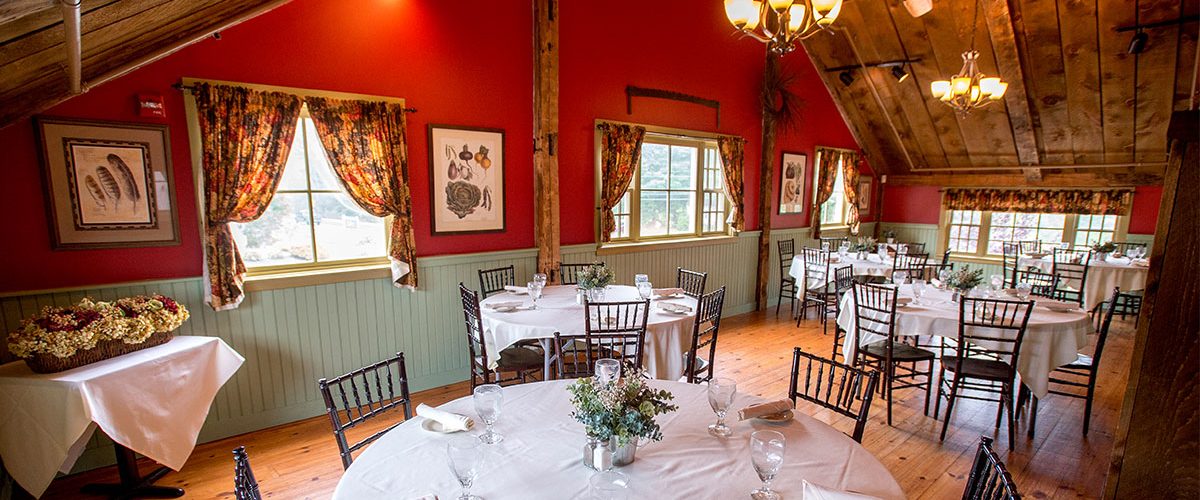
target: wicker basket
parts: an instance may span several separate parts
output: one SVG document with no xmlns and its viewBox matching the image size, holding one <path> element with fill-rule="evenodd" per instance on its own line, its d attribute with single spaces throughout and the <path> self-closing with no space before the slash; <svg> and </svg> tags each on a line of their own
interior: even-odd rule
<svg viewBox="0 0 1200 500">
<path fill-rule="evenodd" d="M 70 357 L 62 358 L 50 354 L 40 353 L 25 359 L 26 364 L 36 373 L 55 373 L 83 366 L 129 353 L 163 344 L 174 337 L 173 331 L 163 333 L 154 333 L 141 343 L 135 344 L 129 344 L 119 340 L 103 340 L 98 342 L 94 348 L 84 351 L 78 351 Z"/>
</svg>

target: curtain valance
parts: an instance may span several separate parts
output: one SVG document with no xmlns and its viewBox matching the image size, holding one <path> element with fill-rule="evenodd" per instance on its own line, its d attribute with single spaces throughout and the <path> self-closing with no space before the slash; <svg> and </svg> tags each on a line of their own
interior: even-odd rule
<svg viewBox="0 0 1200 500">
<path fill-rule="evenodd" d="M 973 210 L 1028 213 L 1052 213 L 1102 215 L 1124 215 L 1128 213 L 1132 196 L 1132 190 L 1086 190 L 1080 189 L 1044 190 L 994 189 L 956 189 L 947 189 L 943 200 L 947 210 Z"/>
</svg>

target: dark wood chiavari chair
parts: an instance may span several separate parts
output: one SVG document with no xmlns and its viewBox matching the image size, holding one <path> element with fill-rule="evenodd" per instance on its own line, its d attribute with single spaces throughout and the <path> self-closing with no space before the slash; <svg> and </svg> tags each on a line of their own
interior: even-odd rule
<svg viewBox="0 0 1200 500">
<path fill-rule="evenodd" d="M 559 276 L 560 280 L 563 285 L 574 285 L 578 283 L 578 272 L 584 270 L 594 263 L 559 263 Z M 595 264 L 603 264 L 602 262 L 598 262 Z"/>
<path fill-rule="evenodd" d="M 794 250 L 794 239 L 788 239 L 786 240 L 779 240 L 777 243 L 779 258 L 780 274 L 780 284 L 777 299 L 777 304 L 776 317 L 781 307 L 782 299 L 787 296 L 790 300 L 790 306 L 789 311 L 791 315 L 795 315 L 795 309 L 798 291 L 796 281 L 790 274 L 790 270 L 793 259 L 795 255 Z"/>
<path fill-rule="evenodd" d="M 1015 274 L 1019 266 L 1020 250 L 1020 243 L 1003 242 L 1002 245 L 1002 272 L 1004 276 L 1004 287 L 1011 287 L 1015 285 Z"/>
<path fill-rule="evenodd" d="M 844 236 L 842 237 L 820 237 L 819 240 L 820 244 L 819 247 L 824 248 L 824 244 L 828 243 L 828 250 L 832 252 L 837 252 L 839 247 L 843 242 L 849 244 L 849 237 Z"/>
<path fill-rule="evenodd" d="M 1022 284 L 1030 284 L 1030 295 L 1048 298 L 1054 298 L 1056 292 L 1058 280 L 1058 276 L 1032 267 L 1025 270 L 1016 270 L 1014 286 Z"/>
<path fill-rule="evenodd" d="M 795 407 L 797 399 L 802 399 L 853 419 L 856 423 L 853 432 L 849 434 L 854 440 L 861 443 L 867 422 L 869 412 L 878 381 L 878 372 L 867 371 L 804 352 L 795 346 L 788 395 Z"/>
<path fill-rule="evenodd" d="M 1043 253 L 1041 240 L 1022 240 L 1018 242 L 1020 254 L 1025 255 L 1036 254 Z"/>
<path fill-rule="evenodd" d="M 995 428 L 999 428 L 1004 409 L 1008 409 L 1008 431 L 1010 450 L 1015 442 L 1013 391 L 1019 354 L 1034 301 L 969 298 L 963 297 L 959 304 L 959 328 L 956 354 L 942 357 L 940 378 L 934 416 L 938 416 L 942 396 L 947 397 L 947 409 L 940 436 L 944 440 L 956 398 L 974 399 L 999 403 Z M 974 393 L 999 394 L 998 400 L 975 395 Z M 963 390 L 970 390 L 972 394 L 958 394 Z"/>
<path fill-rule="evenodd" d="M 963 500 L 1020 500 L 1021 498 L 1013 479 L 1003 463 L 996 454 L 991 447 L 993 440 L 987 437 L 982 437 L 963 495 Z"/>
<path fill-rule="evenodd" d="M 480 292 L 485 299 L 493 294 L 501 292 L 505 290 L 505 286 L 515 286 L 515 274 L 514 265 L 504 267 L 482 270 L 478 270 L 480 286 Z"/>
<path fill-rule="evenodd" d="M 1055 299 L 1079 303 L 1082 307 L 1084 298 L 1083 290 L 1085 289 L 1092 253 L 1091 249 L 1075 249 L 1067 250 L 1056 248 L 1053 255 L 1052 273 L 1058 277 L 1057 286 L 1055 290 Z"/>
<path fill-rule="evenodd" d="M 854 269 L 852 265 L 841 267 L 834 270 L 834 289 L 836 297 L 834 302 L 835 310 L 834 316 L 835 320 L 834 324 L 835 334 L 831 359 L 836 361 L 840 354 L 845 361 L 845 356 L 841 353 L 843 346 L 846 331 L 837 325 L 836 318 L 840 318 L 841 312 L 841 305 L 844 295 L 852 289 L 855 281 Z"/>
<path fill-rule="evenodd" d="M 1135 248 L 1139 248 L 1143 250 L 1148 250 L 1148 243 L 1130 242 L 1118 242 L 1114 241 L 1113 243 L 1116 247 L 1115 253 L 1122 255 L 1127 255 L 1130 249 Z"/>
<path fill-rule="evenodd" d="M 1099 329 L 1094 350 L 1091 356 L 1079 354 L 1074 362 L 1056 368 L 1049 376 L 1049 393 L 1085 400 L 1083 427 L 1084 436 L 1088 435 L 1094 398 L 1095 385 L 1098 374 L 1098 369 L 1115 312 L 1118 311 L 1121 303 L 1129 300 L 1134 296 L 1120 292 L 1120 288 L 1114 288 L 1112 297 L 1106 302 L 1107 307 Z M 1034 436 L 1038 406 L 1038 399 L 1033 397 L 1028 432 L 1029 438 Z M 1084 389 L 1085 393 L 1070 392 L 1068 388 Z"/>
<path fill-rule="evenodd" d="M 822 324 L 823 334 L 827 334 L 828 315 L 834 311 L 836 306 L 836 297 L 834 291 L 834 284 L 830 279 L 831 275 L 830 258 L 832 252 L 824 251 L 819 248 L 805 247 L 802 251 L 804 267 L 805 284 L 804 297 L 800 315 L 797 319 L 797 327 L 806 318 L 808 309 L 813 307 L 819 314 L 819 318 Z"/>
<path fill-rule="evenodd" d="M 501 350 L 495 368 L 491 367 L 484 343 L 482 319 L 478 295 L 460 282 L 459 286 L 466 329 L 469 360 L 471 368 L 471 390 L 482 384 L 493 384 L 508 385 L 527 382 L 532 376 L 536 381 L 536 372 L 544 368 L 544 352 L 538 347 L 522 344 Z M 513 373 L 510 378 L 502 378 L 501 373 Z"/>
<path fill-rule="evenodd" d="M 687 296 L 698 299 L 704 294 L 706 285 L 707 273 L 688 270 L 681 267 L 677 268 L 677 278 L 676 287 L 683 289 Z"/>
<path fill-rule="evenodd" d="M 646 329 L 650 305 L 650 300 L 618 302 L 585 302 L 585 333 L 570 335 L 555 334 L 556 375 L 559 379 L 587 377 L 594 374 L 595 361 L 602 358 L 617 358 L 625 368 L 640 368 L 642 364 Z"/>
<path fill-rule="evenodd" d="M 902 253 L 913 254 L 919 254 L 926 253 L 925 250 L 926 245 L 922 242 L 913 242 L 911 243 L 901 243 L 897 245 L 897 249 L 899 249 L 899 245 L 903 244 L 906 250 Z"/>
<path fill-rule="evenodd" d="M 936 265 L 934 270 L 935 276 L 939 273 L 944 270 L 953 270 L 953 263 L 950 262 L 951 250 L 946 249 L 943 254 L 940 263 Z"/>
<path fill-rule="evenodd" d="M 925 279 L 928 265 L 928 254 L 910 252 L 906 254 L 896 253 L 893 258 L 892 272 L 894 277 L 896 271 L 905 272 L 910 279 Z"/>
<path fill-rule="evenodd" d="M 883 374 L 881 392 L 887 402 L 887 424 L 892 426 L 892 411 L 893 391 L 897 389 L 920 388 L 926 392 L 924 412 L 927 416 L 933 377 L 933 363 L 936 356 L 933 352 L 901 342 L 895 330 L 897 287 L 893 286 L 857 283 L 853 286 L 856 326 L 856 340 L 878 335 L 884 339 L 857 347 L 856 364 L 873 368 Z M 926 371 L 918 370 L 918 363 L 927 363 Z M 924 381 L 918 381 L 918 377 L 924 377 Z"/>
<path fill-rule="evenodd" d="M 726 289 L 723 285 L 721 288 L 700 298 L 698 302 L 697 313 L 693 323 L 693 329 L 690 347 L 685 356 L 685 378 L 687 382 L 694 383 L 707 382 L 713 378 L 719 326 L 723 309 L 723 302 Z"/>
<path fill-rule="evenodd" d="M 344 468 L 348 468 L 353 461 L 353 453 L 368 445 L 402 422 L 398 422 L 355 443 L 348 443 L 345 431 L 365 422 L 381 417 L 394 408 L 399 407 L 403 409 L 404 421 L 412 417 L 410 396 L 404 354 L 398 353 L 394 357 L 374 363 L 333 378 L 322 378 L 318 382 L 332 426 Z"/>
<path fill-rule="evenodd" d="M 237 500 L 262 500 L 258 483 L 254 475 L 247 455 L 244 446 L 239 446 L 233 450 L 235 464 L 234 475 L 234 498 Z"/>
</svg>

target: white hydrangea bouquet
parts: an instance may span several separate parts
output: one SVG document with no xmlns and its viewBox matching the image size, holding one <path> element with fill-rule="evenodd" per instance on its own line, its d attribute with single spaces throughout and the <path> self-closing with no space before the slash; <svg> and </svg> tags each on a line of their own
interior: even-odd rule
<svg viewBox="0 0 1200 500">
<path fill-rule="evenodd" d="M 577 287 L 584 290 L 597 289 L 601 289 L 611 284 L 614 278 L 614 272 L 606 266 L 607 264 L 596 262 L 577 272 Z"/>
</svg>

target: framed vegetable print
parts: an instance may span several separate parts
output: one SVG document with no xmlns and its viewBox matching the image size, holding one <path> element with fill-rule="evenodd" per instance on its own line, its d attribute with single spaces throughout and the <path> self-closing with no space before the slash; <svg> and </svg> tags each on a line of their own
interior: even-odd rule
<svg viewBox="0 0 1200 500">
<path fill-rule="evenodd" d="M 871 210 L 872 196 L 872 177 L 868 176 L 861 176 L 858 182 L 857 188 L 857 200 L 860 216 L 865 215 L 869 215 Z"/>
<path fill-rule="evenodd" d="M 429 124 L 428 131 L 430 174 L 432 231 L 435 235 L 493 232 L 503 232 L 505 227 L 504 173 L 504 133 L 503 129 L 475 128 Z"/>
<path fill-rule="evenodd" d="M 162 125 L 92 121 L 37 116 L 34 120 L 42 165 L 52 249 L 77 249 L 176 245 L 180 242 L 173 192 L 173 176 L 167 127 Z"/>
<path fill-rule="evenodd" d="M 807 163 L 807 155 L 799 153 L 782 152 L 778 214 L 799 214 L 804 212 L 804 200 L 805 174 Z"/>
</svg>

